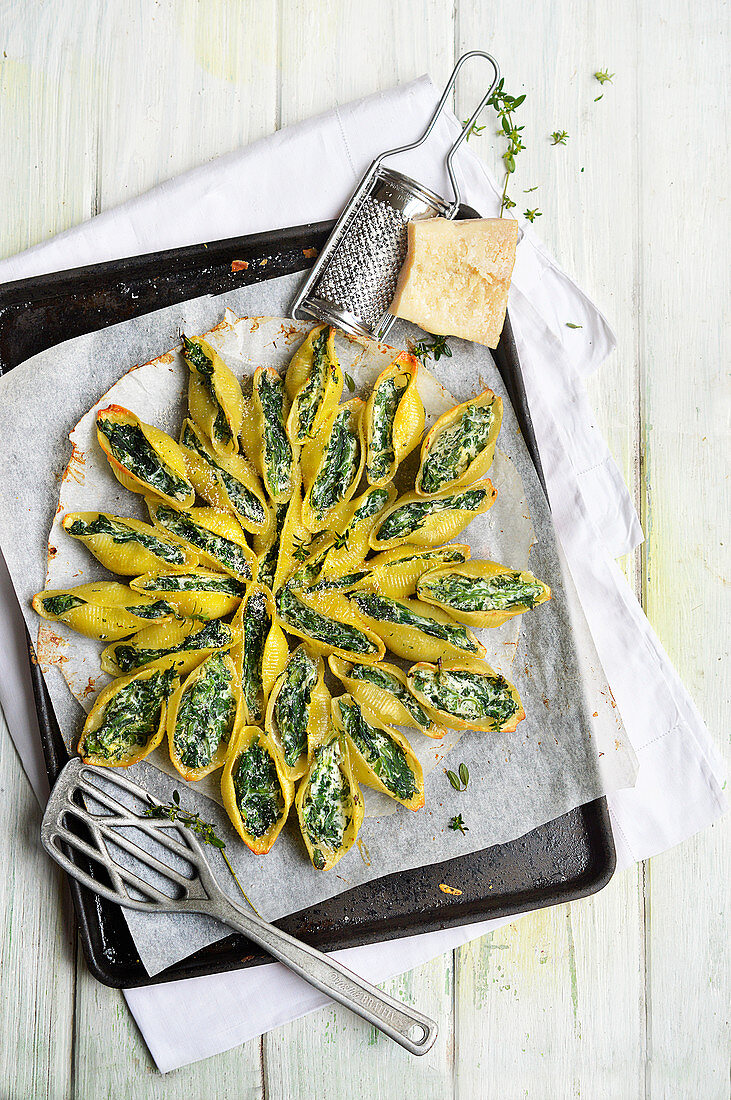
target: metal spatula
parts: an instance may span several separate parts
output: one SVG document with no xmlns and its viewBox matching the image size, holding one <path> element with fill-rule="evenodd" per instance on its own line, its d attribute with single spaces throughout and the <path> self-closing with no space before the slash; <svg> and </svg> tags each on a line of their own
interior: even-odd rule
<svg viewBox="0 0 731 1100">
<path fill-rule="evenodd" d="M 178 913 L 195 912 L 211 916 L 248 937 L 316 988 L 346 1006 L 416 1056 L 425 1054 L 437 1039 L 437 1024 L 425 1015 L 393 999 L 334 960 L 290 936 L 230 900 L 218 885 L 196 834 L 176 821 L 142 816 L 149 805 L 161 803 L 117 770 L 90 767 L 77 758 L 65 765 L 50 796 L 41 827 L 41 840 L 48 853 L 72 876 L 94 892 L 125 907 L 150 912 Z M 131 828 L 144 834 L 163 859 L 151 854 L 125 835 Z M 112 886 L 106 885 L 75 861 L 78 855 L 93 865 L 93 871 L 103 868 Z M 126 853 L 130 858 L 121 863 L 109 848 Z M 123 803 L 136 801 L 135 810 Z"/>
</svg>

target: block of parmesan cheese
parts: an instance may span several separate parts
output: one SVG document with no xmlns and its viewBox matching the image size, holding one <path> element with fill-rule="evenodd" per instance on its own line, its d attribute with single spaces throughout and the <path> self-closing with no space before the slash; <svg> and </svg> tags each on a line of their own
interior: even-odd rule
<svg viewBox="0 0 731 1100">
<path fill-rule="evenodd" d="M 395 316 L 411 321 L 432 334 L 454 336 L 495 348 L 504 323 L 509 286 L 515 260 L 519 224 L 511 219 L 478 219 L 454 221 L 438 217 L 410 222 L 408 226 L 408 250 L 390 310 Z"/>
</svg>

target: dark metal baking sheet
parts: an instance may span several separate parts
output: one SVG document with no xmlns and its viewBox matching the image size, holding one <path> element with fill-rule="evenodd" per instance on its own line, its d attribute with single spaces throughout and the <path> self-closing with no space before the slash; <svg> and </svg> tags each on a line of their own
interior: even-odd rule
<svg viewBox="0 0 731 1100">
<path fill-rule="evenodd" d="M 383 877 L 276 922 L 288 932 L 327 951 L 509 915 L 586 896 L 604 887 L 614 871 L 615 853 L 605 798 L 577 808 L 514 841 L 455 859 Z M 0 373 L 4 373 L 39 352 L 65 340 L 199 295 L 214 294 L 308 268 L 327 238 L 333 223 L 319 223 L 170 250 L 19 281 L 0 287 Z M 269 961 L 269 957 L 240 935 L 231 934 L 150 979 L 142 967 L 121 910 L 69 880 L 87 964 L 97 980 L 112 986 L 130 987 L 225 971 Z M 494 356 L 541 481 L 542 473 L 509 318 Z M 68 757 L 43 678 L 29 644 L 32 677 L 48 775 L 52 785 Z M 443 881 L 460 881 L 462 896 L 446 895 L 436 888 Z"/>
</svg>

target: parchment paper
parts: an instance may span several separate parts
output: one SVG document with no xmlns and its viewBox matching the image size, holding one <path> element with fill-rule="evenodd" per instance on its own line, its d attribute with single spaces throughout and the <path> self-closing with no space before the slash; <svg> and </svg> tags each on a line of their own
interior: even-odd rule
<svg viewBox="0 0 731 1100">
<path fill-rule="evenodd" d="M 194 788 L 143 761 L 128 773 L 166 801 L 175 787 L 184 790 L 183 801 L 213 822 L 227 842 L 227 852 L 258 911 L 269 920 L 278 918 L 384 874 L 441 860 L 513 839 L 575 806 L 633 782 L 636 766 L 571 585 L 564 584 L 547 505 L 492 358 L 487 350 L 452 339 L 453 356 L 428 367 L 459 402 L 488 384 L 504 397 L 505 413 L 492 479 L 510 500 L 524 499 L 536 539 L 529 566 L 552 586 L 553 601 L 521 619 L 519 637 L 512 625 L 490 633 L 488 658 L 518 685 L 528 716 L 513 735 L 463 734 L 448 766 L 466 761 L 472 778 L 466 791 L 457 795 L 438 766 L 426 779 L 426 807 L 415 814 L 402 809 L 386 817 L 371 798 L 370 811 L 380 815 L 365 821 L 362 841 L 329 873 L 317 873 L 306 861 L 296 827 L 287 827 L 269 856 L 256 858 L 239 842 L 220 806 Z M 302 276 L 291 276 L 219 296 L 198 299 L 65 343 L 28 361 L 0 380 L 0 540 L 32 638 L 39 624 L 28 603 L 46 582 L 47 538 L 57 512 L 59 483 L 70 456 L 69 431 L 128 369 L 176 347 L 180 327 L 192 333 L 205 332 L 221 322 L 227 305 L 241 316 L 284 317 Z M 218 923 L 193 916 L 168 918 L 124 911 L 143 962 L 151 975 L 226 934 Z M 473 524 L 467 533 L 475 557 L 491 557 L 521 566 L 528 529 L 523 523 L 510 528 L 522 550 L 510 556 L 500 545 L 501 520 L 497 502 L 484 525 Z M 69 741 L 76 739 L 84 715 L 56 667 L 45 674 L 60 726 Z M 258 349 L 259 361 L 286 362 L 297 341 L 286 343 L 284 327 L 281 345 Z M 142 385 L 131 408 L 144 418 L 166 426 L 143 406 L 156 397 Z M 123 494 L 124 507 L 109 498 L 105 508 L 131 515 L 130 498 L 109 474 L 110 490 Z M 405 326 L 392 332 L 389 342 L 404 347 L 406 336 L 419 337 L 418 330 Z M 460 812 L 470 828 L 464 836 L 447 828 L 451 815 Z M 229 365 L 242 376 L 258 365 L 228 356 Z M 583 659 L 584 686 L 573 655 L 572 625 Z M 64 577 L 64 584 L 81 583 L 89 574 Z M 430 746 L 435 763 L 448 746 Z M 172 380 L 180 367 L 171 356 L 169 367 Z M 79 559 L 80 571 L 89 569 L 89 554 Z M 182 388 L 183 373 L 170 390 Z M 81 487 L 86 472 L 75 470 Z M 86 702 L 99 685 L 93 682 Z"/>
</svg>

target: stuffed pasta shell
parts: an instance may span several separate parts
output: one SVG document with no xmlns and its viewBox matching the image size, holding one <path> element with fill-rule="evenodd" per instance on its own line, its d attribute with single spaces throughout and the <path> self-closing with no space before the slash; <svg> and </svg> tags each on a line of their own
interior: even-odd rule
<svg viewBox="0 0 731 1100">
<path fill-rule="evenodd" d="M 367 453 L 365 470 L 368 482 L 373 485 L 382 485 L 392 480 L 400 463 L 419 443 L 425 426 L 425 409 L 416 387 L 418 361 L 412 354 L 402 353 L 377 377 L 366 406 L 364 415 Z"/>
<path fill-rule="evenodd" d="M 352 657 L 367 661 L 378 661 L 384 656 L 385 646 L 378 634 L 370 630 L 362 618 L 349 606 L 348 601 L 327 598 L 322 600 L 317 607 L 303 594 L 285 585 L 276 594 L 277 613 L 284 630 L 310 643 L 311 647 L 323 656 L 333 652 L 348 659 Z"/>
<path fill-rule="evenodd" d="M 245 589 L 245 584 L 232 576 L 202 569 L 197 569 L 189 572 L 171 573 L 161 570 L 145 574 L 130 581 L 130 587 L 141 594 L 154 599 L 165 600 L 172 607 L 179 618 L 202 620 L 218 619 L 233 613 L 239 605 Z"/>
<path fill-rule="evenodd" d="M 238 454 L 216 453 L 201 429 L 190 419 L 186 419 L 181 430 L 180 445 L 184 457 L 189 478 L 197 493 L 218 511 L 231 511 L 245 530 L 253 533 L 265 531 L 270 522 L 270 513 L 258 477 L 247 459 Z"/>
<path fill-rule="evenodd" d="M 294 797 L 294 785 L 283 773 L 270 738 L 258 726 L 246 725 L 238 733 L 222 772 L 221 789 L 223 803 L 232 824 L 250 850 L 256 854 L 265 854 L 270 851 L 286 820 Z"/>
<path fill-rule="evenodd" d="M 478 627 L 496 627 L 551 598 L 551 589 L 528 571 L 516 571 L 494 562 L 486 561 L 472 561 L 458 566 L 448 565 L 425 573 L 418 581 L 418 599 L 442 608 L 462 621 Z"/>
<path fill-rule="evenodd" d="M 287 642 L 276 617 L 273 595 L 267 587 L 259 583 L 250 583 L 231 626 L 235 640 L 231 653 L 241 686 L 246 719 L 250 725 L 263 725 L 270 692 L 287 658 L 288 650 Z"/>
<path fill-rule="evenodd" d="M 357 780 L 393 798 L 411 810 L 419 810 L 424 804 L 424 781 L 422 768 L 406 738 L 399 731 L 382 724 L 348 693 L 332 700 L 332 715 L 334 728 L 346 737 L 353 774 Z"/>
<path fill-rule="evenodd" d="M 354 844 L 364 816 L 363 798 L 353 772 L 346 738 L 330 726 L 328 736 L 315 750 L 308 770 L 300 783 L 295 800 L 301 833 L 312 864 L 317 870 L 327 870 L 334 866 L 350 849 Z"/>
<path fill-rule="evenodd" d="M 303 775 L 317 745 L 321 743 L 327 733 L 329 720 L 330 696 L 324 684 L 324 668 L 322 658 L 303 643 L 291 652 L 270 694 L 266 716 L 266 731 L 275 749 L 282 773 L 293 781 Z"/>
<path fill-rule="evenodd" d="M 285 390 L 291 405 L 287 420 L 287 433 L 293 444 L 300 445 L 316 438 L 339 404 L 343 388 L 343 374 L 334 348 L 335 329 L 325 324 L 312 329 L 291 359 L 285 375 Z"/>
<path fill-rule="evenodd" d="M 350 501 L 360 481 L 365 459 L 365 450 L 362 417 L 364 405 L 360 399 L 356 398 L 338 407 L 317 439 L 303 448 L 301 454 L 301 463 L 305 493 L 302 510 L 303 523 L 311 532 L 318 532 L 333 525 L 337 526 L 342 512 L 342 506 Z"/>
<path fill-rule="evenodd" d="M 285 424 L 289 411 L 289 403 L 281 376 L 272 367 L 261 367 L 254 373 L 252 395 L 245 412 L 241 433 L 241 439 L 245 453 L 260 476 L 267 494 L 275 504 L 285 502 L 291 497 L 295 484 L 295 473 L 298 460 L 299 448 L 292 444 L 286 431 Z"/>
<path fill-rule="evenodd" d="M 128 767 L 149 755 L 161 742 L 165 734 L 168 700 L 179 684 L 180 669 L 176 658 L 168 658 L 129 675 L 118 678 L 102 690 L 86 719 L 76 750 L 88 764 L 111 767 Z"/>
<path fill-rule="evenodd" d="M 188 548 L 163 535 L 158 529 L 137 519 L 117 516 L 103 512 L 84 511 L 66 513 L 61 524 L 69 535 L 83 543 L 100 563 L 113 573 L 125 576 L 137 576 L 158 569 L 185 570 L 198 564 L 198 555 Z"/>
<path fill-rule="evenodd" d="M 199 337 L 190 339 L 181 332 L 182 352 L 189 370 L 188 393 L 188 406 L 192 420 L 203 429 L 211 441 L 214 451 L 224 454 L 233 454 L 239 451 L 238 438 L 243 418 L 244 399 L 239 382 L 218 353 L 208 342 Z"/>
<path fill-rule="evenodd" d="M 331 672 L 339 679 L 353 698 L 376 717 L 381 723 L 412 727 L 431 738 L 441 738 L 446 730 L 435 722 L 432 717 L 409 690 L 406 675 L 398 666 L 382 661 L 375 664 L 348 661 L 331 654 L 328 661 Z"/>
<path fill-rule="evenodd" d="M 414 665 L 408 672 L 408 685 L 416 697 L 435 719 L 450 728 L 479 730 L 489 732 L 514 732 L 525 713 L 518 693 L 514 686 L 482 660 L 462 659 L 443 661 L 440 666 L 421 662 Z"/>
<path fill-rule="evenodd" d="M 152 494 L 171 505 L 183 508 L 192 507 L 196 492 L 188 478 L 184 457 L 179 447 L 165 432 L 141 421 L 135 414 L 118 405 L 111 405 L 97 413 L 96 422 L 97 438 L 116 478 L 124 487 L 135 493 Z"/>
<path fill-rule="evenodd" d="M 415 481 L 416 495 L 425 496 L 455 490 L 472 484 L 486 474 L 493 460 L 497 438 L 501 427 L 503 406 L 502 399 L 486 388 L 481 394 L 457 406 L 440 416 L 427 435 L 422 446 L 419 469 Z"/>
<path fill-rule="evenodd" d="M 175 608 L 163 598 L 153 598 L 118 582 L 101 581 L 90 583 L 67 589 L 45 590 L 33 596 L 32 607 L 39 615 L 48 620 L 62 622 L 85 636 L 102 641 L 113 641 L 127 637 L 153 621 L 168 622 L 176 618 Z"/>
<path fill-rule="evenodd" d="M 407 544 L 382 553 L 369 559 L 367 563 L 369 574 L 359 582 L 358 587 L 372 589 L 386 596 L 402 598 L 416 594 L 418 581 L 422 574 L 442 566 L 459 565 L 469 560 L 471 552 L 469 545 L 452 543 L 446 546 L 425 548 Z"/>
<path fill-rule="evenodd" d="M 452 492 L 448 490 L 426 500 L 414 492 L 406 494 L 395 502 L 380 519 L 370 537 L 370 546 L 377 551 L 393 548 L 407 541 L 418 546 L 435 546 L 447 542 L 464 531 L 475 516 L 485 513 L 493 504 L 497 496 L 497 491 L 487 479 L 468 488 Z"/>
<path fill-rule="evenodd" d="M 185 679 L 171 697 L 166 721 L 171 763 L 187 781 L 196 781 L 213 771 L 223 766 L 235 731 L 241 695 L 234 666 L 228 654 L 217 652 L 208 656 Z"/>
<path fill-rule="evenodd" d="M 349 601 L 370 629 L 377 634 L 394 654 L 407 660 L 422 657 L 433 661 L 460 656 L 481 656 L 486 651 L 470 629 L 458 622 L 442 610 L 412 599 L 401 600 L 382 596 L 376 592 L 355 591 L 348 596 Z"/>
<path fill-rule="evenodd" d="M 101 669 L 112 675 L 125 674 L 165 657 L 179 654 L 185 658 L 185 669 L 186 673 L 199 664 L 205 655 L 214 651 L 229 649 L 235 640 L 231 627 L 220 620 L 197 622 L 193 620 L 176 621 L 152 626 L 139 631 L 127 640 L 114 643 L 103 650 L 100 659 Z"/>
<path fill-rule="evenodd" d="M 148 496 L 146 500 L 154 525 L 174 539 L 198 554 L 203 564 L 241 580 L 252 579 L 256 576 L 257 559 L 247 542 L 241 526 L 232 515 L 209 507 L 197 507 L 182 511 Z"/>
</svg>

